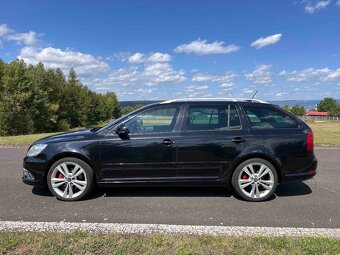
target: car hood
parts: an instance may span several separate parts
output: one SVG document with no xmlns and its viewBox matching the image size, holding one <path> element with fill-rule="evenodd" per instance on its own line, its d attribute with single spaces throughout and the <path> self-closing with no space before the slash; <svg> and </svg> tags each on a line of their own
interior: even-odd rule
<svg viewBox="0 0 340 255">
<path fill-rule="evenodd" d="M 96 132 L 92 132 L 89 128 L 89 130 L 76 131 L 63 133 L 46 137 L 36 141 L 34 144 L 40 143 L 44 143 L 63 142 L 77 140 L 81 140 L 87 137 L 92 136 L 96 134 Z"/>
</svg>

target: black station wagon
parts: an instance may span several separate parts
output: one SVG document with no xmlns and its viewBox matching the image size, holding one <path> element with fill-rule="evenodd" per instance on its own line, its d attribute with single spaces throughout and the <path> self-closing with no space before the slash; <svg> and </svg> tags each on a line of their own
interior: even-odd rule
<svg viewBox="0 0 340 255">
<path fill-rule="evenodd" d="M 48 137 L 35 142 L 30 147 L 24 160 L 23 183 L 39 186 L 46 185 L 57 199 L 68 201 L 80 200 L 90 193 L 95 184 L 102 186 L 125 185 L 178 185 L 217 186 L 232 187 L 238 197 L 251 201 L 263 201 L 273 195 L 278 184 L 287 182 L 304 180 L 313 177 L 316 173 L 317 161 L 313 149 L 313 132 L 304 122 L 277 106 L 256 99 L 232 99 L 185 99 L 171 100 L 148 105 L 118 119 L 103 128 L 72 132 Z"/>
</svg>

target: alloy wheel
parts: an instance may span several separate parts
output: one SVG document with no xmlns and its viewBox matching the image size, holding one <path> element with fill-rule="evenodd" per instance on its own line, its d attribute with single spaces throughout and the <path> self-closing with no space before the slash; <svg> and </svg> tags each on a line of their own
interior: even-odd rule
<svg viewBox="0 0 340 255">
<path fill-rule="evenodd" d="M 261 163 L 251 163 L 242 168 L 239 174 L 238 179 L 238 185 L 240 189 L 243 194 L 250 198 L 260 198 L 264 197 L 270 193 L 274 186 L 274 177 L 273 170 L 265 164 Z"/>
<path fill-rule="evenodd" d="M 51 186 L 55 193 L 62 197 L 66 199 L 72 199 L 77 197 L 81 195 L 85 190 L 88 184 L 86 173 L 82 167 L 76 163 L 72 162 L 65 162 L 58 165 L 53 171 L 51 175 L 50 182 L 51 180 Z"/>
</svg>

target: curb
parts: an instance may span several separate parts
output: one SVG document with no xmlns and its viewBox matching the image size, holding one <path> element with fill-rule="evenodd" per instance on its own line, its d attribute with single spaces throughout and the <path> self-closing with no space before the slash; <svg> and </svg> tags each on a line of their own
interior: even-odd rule
<svg viewBox="0 0 340 255">
<path fill-rule="evenodd" d="M 340 237 L 340 228 L 300 228 L 278 227 L 254 227 L 232 226 L 205 226 L 183 225 L 150 224 L 135 224 L 113 223 L 87 223 L 65 222 L 35 222 L 13 221 L 0 221 L 0 231 L 17 232 L 54 232 L 69 233 L 77 230 L 95 233 L 109 233 L 132 234 L 139 234 L 143 235 L 154 234 L 179 234 L 200 235 L 223 236 L 287 236 L 298 237 L 309 236 L 332 237 Z"/>
</svg>

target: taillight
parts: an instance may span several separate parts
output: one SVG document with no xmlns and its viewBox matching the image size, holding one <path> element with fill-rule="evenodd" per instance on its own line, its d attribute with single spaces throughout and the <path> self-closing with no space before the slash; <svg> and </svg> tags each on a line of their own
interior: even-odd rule
<svg viewBox="0 0 340 255">
<path fill-rule="evenodd" d="M 313 151 L 314 147 L 314 145 L 313 132 L 311 131 L 309 131 L 307 135 L 307 151 Z"/>
</svg>

